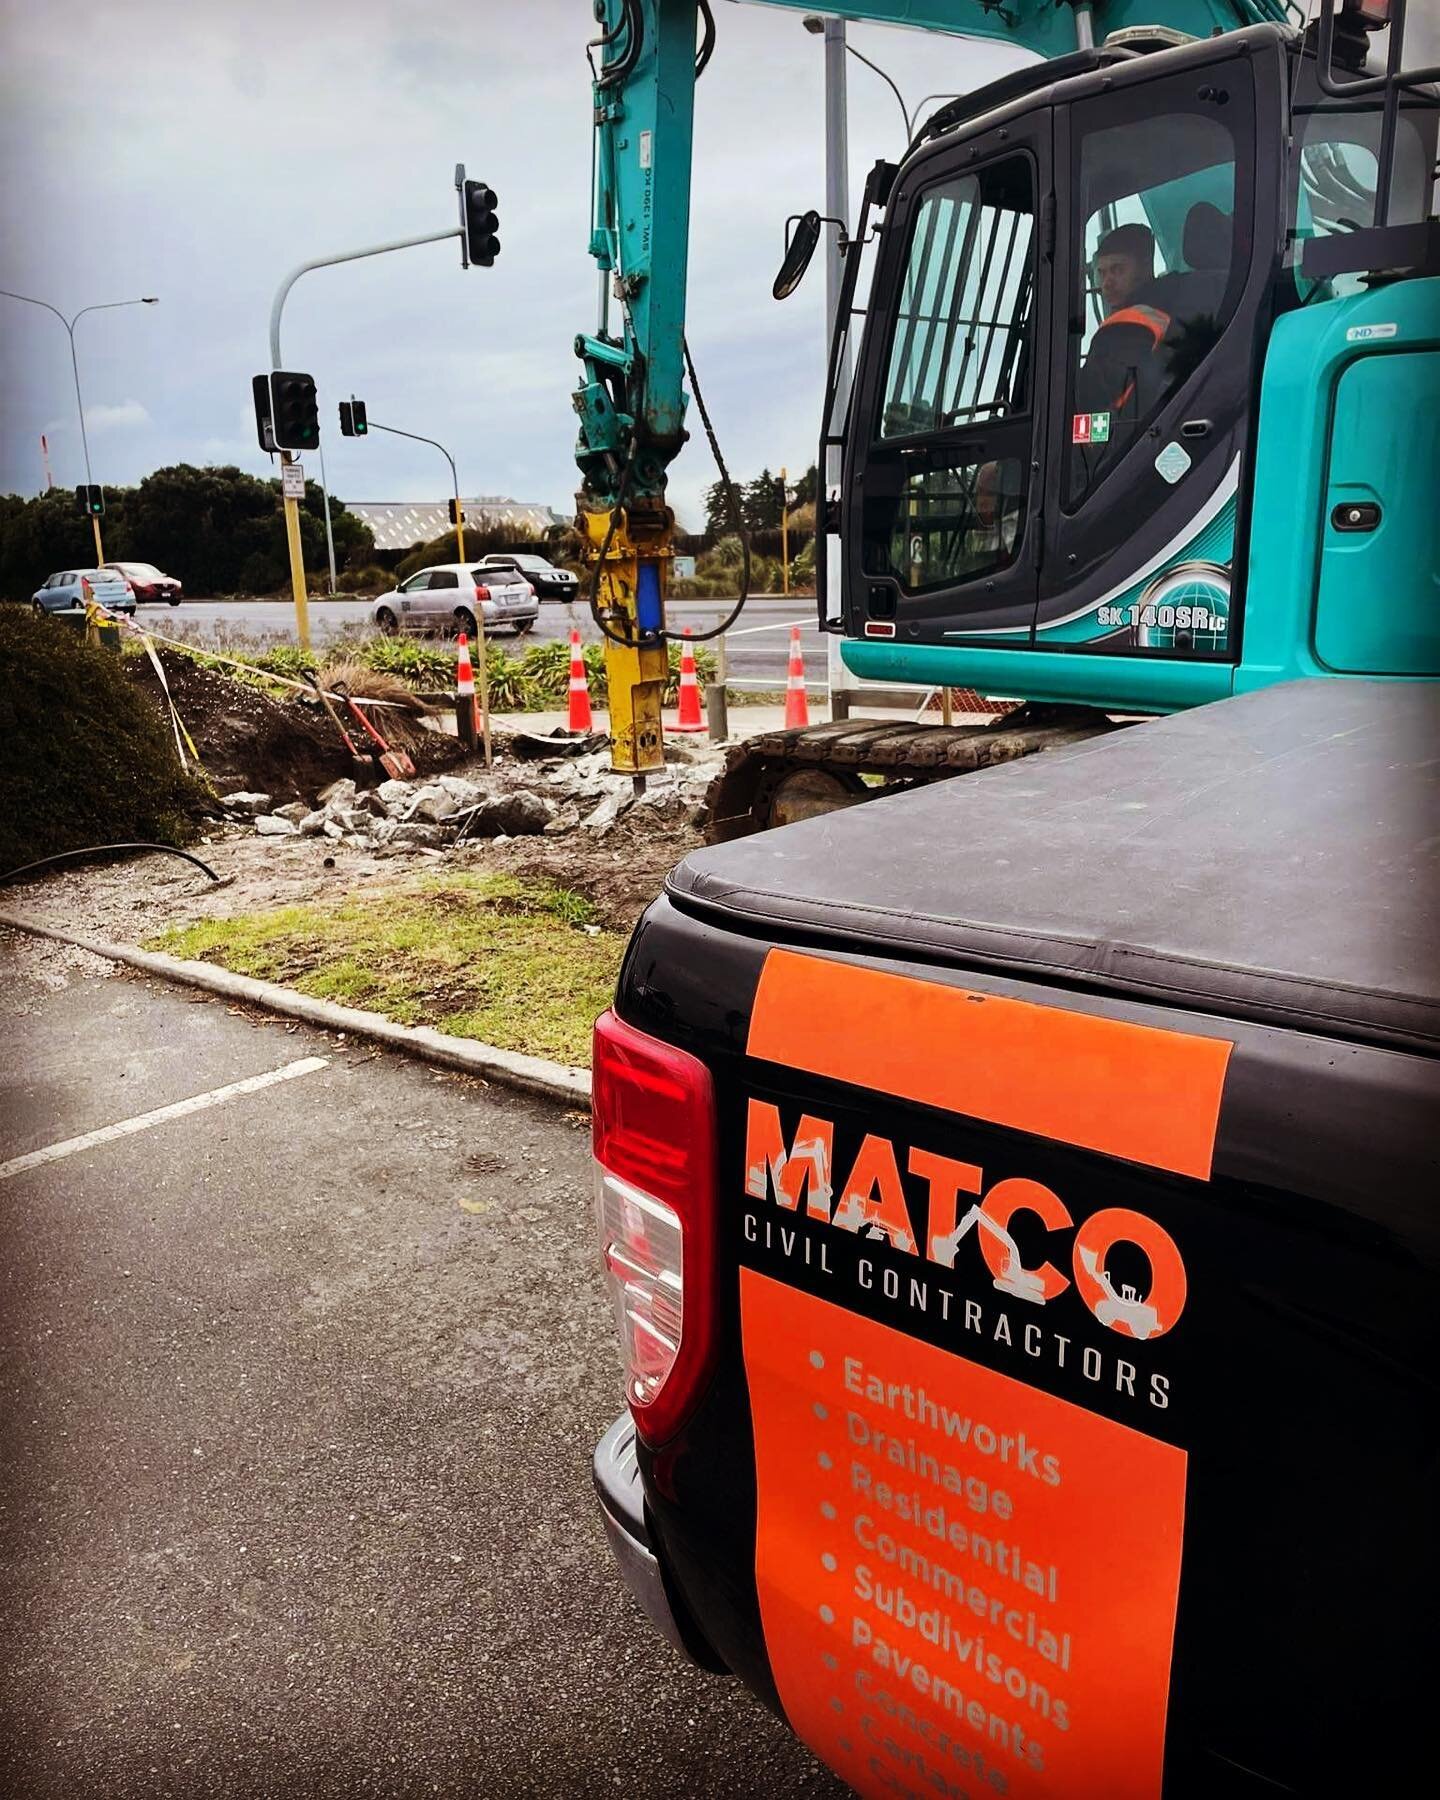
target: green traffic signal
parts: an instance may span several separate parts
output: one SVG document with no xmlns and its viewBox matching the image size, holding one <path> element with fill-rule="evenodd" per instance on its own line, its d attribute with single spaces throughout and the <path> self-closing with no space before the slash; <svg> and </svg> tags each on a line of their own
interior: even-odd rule
<svg viewBox="0 0 1440 1800">
<path fill-rule="evenodd" d="M 269 378 L 271 409 L 271 430 L 275 448 L 291 452 L 313 449 L 319 444 L 320 433 L 316 387 L 313 377 L 302 372 L 274 371 Z"/>
</svg>

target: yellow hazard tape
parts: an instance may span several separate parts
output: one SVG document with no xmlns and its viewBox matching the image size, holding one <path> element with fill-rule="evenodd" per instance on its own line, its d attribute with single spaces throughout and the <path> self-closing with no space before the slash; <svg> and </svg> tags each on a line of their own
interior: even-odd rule
<svg viewBox="0 0 1440 1800">
<path fill-rule="evenodd" d="M 142 631 L 139 635 L 149 659 L 156 672 L 169 709 L 177 747 L 177 752 L 182 768 L 187 768 L 186 755 L 187 746 L 190 757 L 203 772 L 203 766 L 195 745 L 182 719 L 170 690 L 166 673 L 149 635 Z"/>
<path fill-rule="evenodd" d="M 100 603 L 92 601 L 87 604 L 87 621 L 92 607 L 98 622 L 111 623 L 133 632 L 143 640 L 150 639 L 195 659 L 227 665 L 253 678 L 257 676 L 267 682 L 289 688 L 307 697 L 323 691 L 311 685 L 201 647 L 172 639 L 152 630 L 148 632 L 131 618 L 112 613 Z M 324 690 L 330 699 L 341 702 L 349 701 L 363 707 L 409 711 L 402 703 L 349 693 L 343 695 Z"/>
</svg>

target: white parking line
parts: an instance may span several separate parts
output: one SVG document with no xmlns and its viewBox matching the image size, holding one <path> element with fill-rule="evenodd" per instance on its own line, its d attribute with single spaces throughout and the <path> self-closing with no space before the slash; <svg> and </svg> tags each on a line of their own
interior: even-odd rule
<svg viewBox="0 0 1440 1800">
<path fill-rule="evenodd" d="M 140 1132 L 167 1121 L 184 1116 L 304 1075 L 328 1066 L 328 1058 L 308 1057 L 263 1074 L 257 1075 L 40 1149 L 0 1165 L 0 1180 L 118 1138 Z"/>
</svg>

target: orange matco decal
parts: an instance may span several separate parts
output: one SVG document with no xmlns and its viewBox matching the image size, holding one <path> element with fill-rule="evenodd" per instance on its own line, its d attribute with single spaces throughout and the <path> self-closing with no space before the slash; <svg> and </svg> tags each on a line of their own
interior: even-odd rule
<svg viewBox="0 0 1440 1800">
<path fill-rule="evenodd" d="M 862 1795 L 1014 1796 L 1014 1800 L 1154 1800 L 1161 1792 L 1166 1712 L 1183 1532 L 1186 1462 L 1184 1451 L 742 1267 L 740 1320 L 754 1426 L 757 1475 L 756 1579 L 767 1651 L 784 1711 L 803 1740 Z"/>
<path fill-rule="evenodd" d="M 746 1045 L 750 1056 L 1180 1174 L 1208 1180 L 1231 1042 L 1064 1010 L 774 949 L 763 966 Z"/>
</svg>

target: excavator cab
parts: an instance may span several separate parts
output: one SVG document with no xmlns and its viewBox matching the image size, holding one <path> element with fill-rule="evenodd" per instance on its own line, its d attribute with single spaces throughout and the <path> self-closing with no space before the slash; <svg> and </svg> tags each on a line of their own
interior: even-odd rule
<svg viewBox="0 0 1440 1800">
<path fill-rule="evenodd" d="M 838 508 L 839 597 L 820 604 L 855 673 L 1154 713 L 1230 693 L 1241 654 L 1256 471 L 1265 456 L 1285 456 L 1285 422 L 1260 414 L 1268 356 L 1285 317 L 1433 274 L 1434 235 L 1415 243 L 1410 265 L 1378 273 L 1364 255 L 1345 274 L 1310 274 L 1306 246 L 1430 220 L 1436 147 L 1437 95 L 1422 83 L 1370 84 L 1331 22 L 1329 34 L 1261 26 L 1154 51 L 1106 45 L 1023 71 L 946 107 L 925 126 L 898 170 L 881 167 L 854 243 L 874 242 L 869 303 L 846 417 L 822 441 L 844 449 Z M 861 256 L 848 245 L 841 334 L 852 326 Z M 1291 538 L 1298 558 L 1323 522 L 1294 519 Z M 1440 336 L 1440 289 L 1424 281 L 1432 336 Z M 832 418 L 837 416 L 839 354 L 832 358 Z"/>
</svg>

